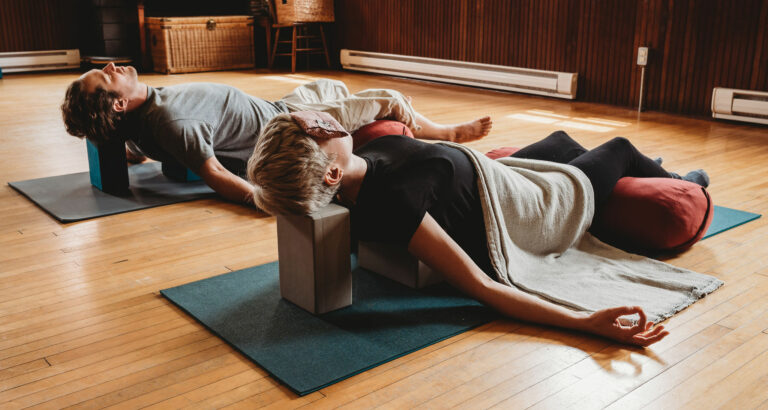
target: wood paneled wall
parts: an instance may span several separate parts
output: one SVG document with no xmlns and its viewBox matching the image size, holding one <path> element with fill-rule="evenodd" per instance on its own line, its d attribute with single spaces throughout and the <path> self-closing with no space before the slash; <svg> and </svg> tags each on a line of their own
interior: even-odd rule
<svg viewBox="0 0 768 410">
<path fill-rule="evenodd" d="M 652 50 L 646 76 L 645 108 L 684 114 L 709 115 L 712 88 L 717 86 L 768 91 L 768 0 L 412 0 L 336 0 L 335 47 L 346 48 L 579 73 L 579 100 L 633 107 L 638 105 L 640 70 L 635 64 L 637 48 L 645 45 Z M 82 48 L 83 39 L 78 39 L 79 0 L 0 0 L 0 52 L 71 48 Z M 232 1 L 216 7 L 234 7 Z"/>
<path fill-rule="evenodd" d="M 78 49 L 78 0 L 0 0 L 0 52 L 27 51 L 59 49 Z"/>
<path fill-rule="evenodd" d="M 651 50 L 646 76 L 647 91 L 644 106 L 652 109 L 686 114 L 709 115 L 712 88 L 716 86 L 762 90 L 768 89 L 768 0 L 710 1 L 696 0 L 336 0 L 336 47 L 343 48 L 580 73 L 578 100 L 636 107 L 639 94 L 640 68 L 635 65 L 638 47 L 647 45 Z"/>
</svg>

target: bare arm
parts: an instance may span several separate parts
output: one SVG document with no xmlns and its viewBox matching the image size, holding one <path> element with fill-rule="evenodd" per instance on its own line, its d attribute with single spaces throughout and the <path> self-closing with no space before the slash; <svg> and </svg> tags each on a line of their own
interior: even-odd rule
<svg viewBox="0 0 768 410">
<path fill-rule="evenodd" d="M 248 182 L 227 170 L 214 156 L 204 162 L 199 171 L 200 176 L 204 180 L 206 184 L 223 197 L 231 201 L 240 203 L 253 204 L 252 195 L 252 187 Z"/>
<path fill-rule="evenodd" d="M 489 278 L 439 225 L 428 213 L 409 243 L 408 250 L 430 267 L 442 273 L 450 284 L 462 290 L 472 297 L 494 308 L 507 316 L 523 320 L 593 333 L 625 343 L 646 346 L 659 341 L 668 334 L 661 325 L 653 328 L 652 323 L 646 321 L 645 315 L 640 307 L 621 307 L 602 310 L 591 314 L 575 312 L 516 289 L 496 282 Z M 635 313 L 640 314 L 640 321 L 634 326 L 622 326 L 619 317 Z"/>
</svg>

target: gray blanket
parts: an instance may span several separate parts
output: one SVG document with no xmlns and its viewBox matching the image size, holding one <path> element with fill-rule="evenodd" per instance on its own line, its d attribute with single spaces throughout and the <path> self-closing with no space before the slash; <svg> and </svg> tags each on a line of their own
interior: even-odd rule
<svg viewBox="0 0 768 410">
<path fill-rule="evenodd" d="M 490 255 L 499 282 L 514 286 L 548 300 L 579 311 L 590 311 L 619 306 L 641 306 L 651 320 L 657 322 L 673 315 L 722 285 L 719 279 L 641 256 L 628 253 L 603 243 L 587 232 L 594 213 L 594 196 L 590 182 L 582 171 L 572 166 L 550 162 L 507 157 L 495 161 L 465 146 L 448 143 L 468 154 L 475 166 L 485 221 Z"/>
</svg>

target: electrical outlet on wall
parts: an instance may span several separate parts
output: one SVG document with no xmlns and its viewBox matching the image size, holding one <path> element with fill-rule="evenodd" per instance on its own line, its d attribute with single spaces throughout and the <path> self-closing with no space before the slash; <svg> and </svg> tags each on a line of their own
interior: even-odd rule
<svg viewBox="0 0 768 410">
<path fill-rule="evenodd" d="M 638 47 L 637 65 L 642 66 L 646 66 L 648 61 L 648 56 L 649 52 L 648 47 Z"/>
</svg>

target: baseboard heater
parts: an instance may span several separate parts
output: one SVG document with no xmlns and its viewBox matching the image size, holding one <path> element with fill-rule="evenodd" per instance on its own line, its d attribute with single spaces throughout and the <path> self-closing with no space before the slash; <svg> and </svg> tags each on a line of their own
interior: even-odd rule
<svg viewBox="0 0 768 410">
<path fill-rule="evenodd" d="M 341 49 L 341 61 L 343 68 L 350 70 L 364 71 L 397 76 L 488 88 L 569 99 L 575 99 L 577 86 L 577 73 L 556 72 L 459 61 L 400 55 Z"/>
<path fill-rule="evenodd" d="M 76 48 L 71 50 L 22 51 L 20 52 L 8 52 L 0 53 L 0 67 L 4 73 L 65 69 L 78 68 L 80 65 L 80 53 Z"/>
<path fill-rule="evenodd" d="M 713 89 L 712 102 L 712 114 L 714 118 L 751 122 L 755 123 L 768 124 L 768 92 L 735 89 L 716 87 Z"/>
</svg>

